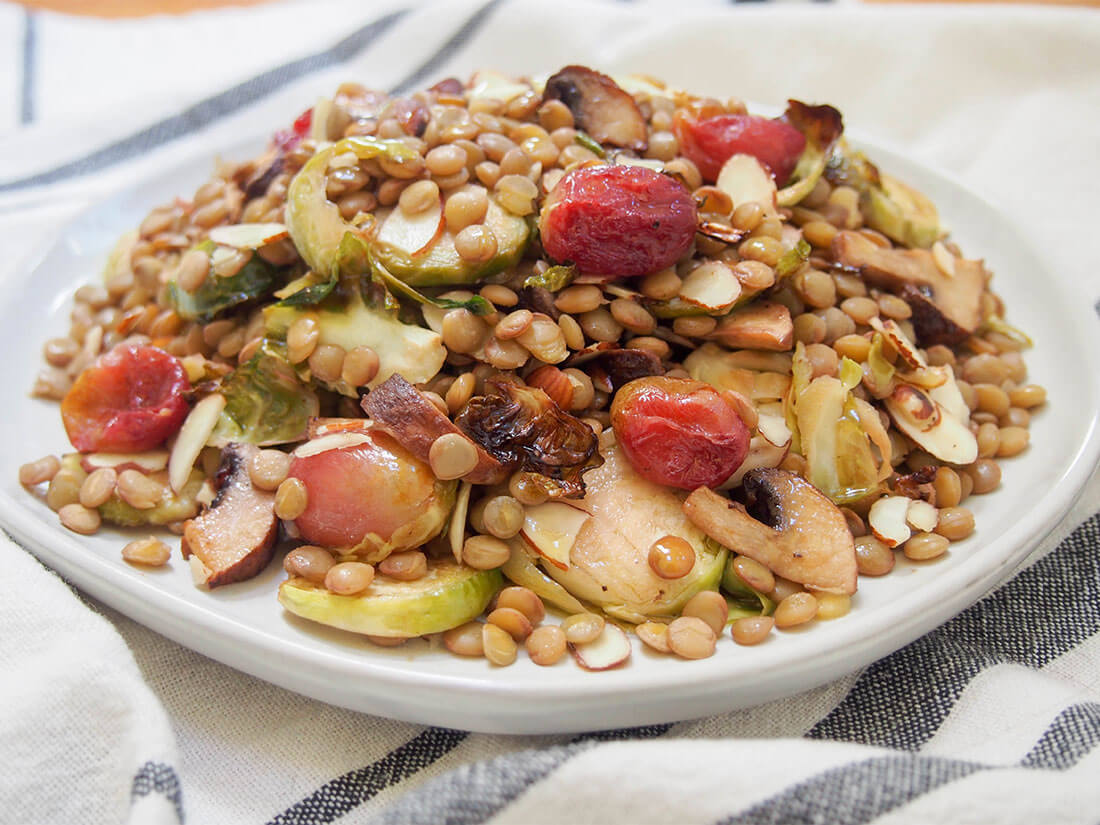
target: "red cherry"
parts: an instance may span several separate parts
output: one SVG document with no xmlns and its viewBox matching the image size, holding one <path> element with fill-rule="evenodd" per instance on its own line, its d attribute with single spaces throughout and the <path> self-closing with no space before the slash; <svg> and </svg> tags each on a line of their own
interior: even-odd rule
<svg viewBox="0 0 1100 825">
<path fill-rule="evenodd" d="M 179 360 L 160 349 L 149 346 L 121 345 L 101 356 L 96 363 L 81 373 L 61 404 L 62 420 L 71 443 L 82 452 L 139 452 L 155 448 L 179 430 L 189 410 L 184 394 L 191 388 L 188 377 Z"/>
<path fill-rule="evenodd" d="M 554 261 L 574 263 L 581 273 L 604 275 L 610 280 L 649 274 L 670 266 L 686 253 L 693 242 L 698 211 L 691 195 L 677 180 L 644 167 L 625 165 L 579 167 L 565 176 L 545 200 L 540 217 L 540 236 L 545 251 Z"/>
</svg>

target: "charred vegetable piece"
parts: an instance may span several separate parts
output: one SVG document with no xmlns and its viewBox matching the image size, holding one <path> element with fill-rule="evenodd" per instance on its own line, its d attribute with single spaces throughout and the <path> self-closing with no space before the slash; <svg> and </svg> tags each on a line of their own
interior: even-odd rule
<svg viewBox="0 0 1100 825">
<path fill-rule="evenodd" d="M 380 561 L 391 553 L 420 546 L 442 531 L 455 501 L 457 482 L 437 480 L 427 463 L 417 458 L 386 433 L 371 428 L 363 431 L 351 445 L 325 449 L 321 439 L 308 441 L 293 452 L 288 476 L 304 483 L 307 495 L 306 510 L 293 522 L 306 542 L 348 553 L 358 553 L 368 562 Z M 332 435 L 325 438 L 342 439 L 338 444 L 348 443 L 346 436 Z"/>
<path fill-rule="evenodd" d="M 153 346 L 120 345 L 109 351 L 81 373 L 61 403 L 61 415 L 67 434 L 74 447 L 83 452 L 140 452 L 160 446 L 181 427 L 189 408 L 184 396 L 191 388 L 186 372 L 178 359 Z"/>
<path fill-rule="evenodd" d="M 431 563 L 425 576 L 413 581 L 400 581 L 378 574 L 364 594 L 353 596 L 335 594 L 302 578 L 290 578 L 280 586 L 278 597 L 284 608 L 297 616 L 352 632 L 388 638 L 410 638 L 444 631 L 474 619 L 482 613 L 503 582 L 499 570 L 480 571 L 446 560 L 436 560 Z"/>
<path fill-rule="evenodd" d="M 591 516 L 581 527 L 569 552 L 568 569 L 546 562 L 541 567 L 575 597 L 597 605 L 611 616 L 635 623 L 654 617 L 678 615 L 686 602 L 700 590 L 717 590 L 727 556 L 726 550 L 711 541 L 684 516 L 682 509 L 682 494 L 646 480 L 634 470 L 607 430 L 599 445 L 606 463 L 586 474 L 587 492 L 584 503 Z M 647 561 L 652 543 L 669 535 L 685 539 L 695 551 L 695 564 L 686 576 L 676 579 L 664 579 L 656 575 Z"/>
<path fill-rule="evenodd" d="M 271 559 L 277 534 L 277 519 L 274 513 L 274 493 L 254 489 L 250 480 L 249 465 L 258 448 L 251 445 L 231 444 L 222 451 L 222 462 L 216 479 L 217 495 L 209 508 L 197 517 L 186 522 L 181 547 L 184 557 L 196 556 L 205 569 L 207 585 L 211 588 L 242 581 L 257 575 Z"/>
<path fill-rule="evenodd" d="M 722 114 L 700 119 L 694 119 L 679 112 L 674 119 L 674 128 L 678 138 L 681 152 L 695 163 L 706 180 L 715 181 L 724 163 L 732 156 L 738 154 L 752 155 L 765 165 L 778 184 L 782 185 L 789 179 L 806 145 L 806 138 L 798 129 L 786 122 L 748 114 Z"/>
<path fill-rule="evenodd" d="M 566 174 L 545 200 L 539 218 L 540 237 L 546 253 L 554 260 L 573 263 L 580 273 L 603 276 L 608 280 L 645 275 L 672 265 L 689 250 L 694 238 L 697 220 L 697 206 L 687 189 L 674 179 L 644 167 L 621 165 L 580 167 Z"/>
<path fill-rule="evenodd" d="M 276 340 L 285 340 L 289 328 L 295 321 L 305 318 L 316 322 L 319 335 L 318 344 L 335 344 L 349 352 L 359 346 L 371 347 L 379 357 L 380 367 L 370 386 L 376 386 L 397 372 L 418 383 L 427 381 L 436 376 L 447 355 L 440 335 L 423 327 L 402 323 L 393 311 L 380 306 L 367 306 L 356 292 L 342 303 L 329 300 L 315 307 L 269 306 L 263 311 L 268 335 Z M 358 391 L 351 388 L 340 387 L 344 393 L 358 397 Z"/>
<path fill-rule="evenodd" d="M 437 438 L 448 433 L 463 434 L 461 430 L 402 376 L 395 374 L 364 397 L 360 403 L 367 415 L 421 461 L 428 462 L 430 448 Z M 475 484 L 498 484 L 507 479 L 508 469 L 478 444 L 475 444 L 478 454 L 478 465 L 463 479 Z"/>
<path fill-rule="evenodd" d="M 912 321 L 919 343 L 924 346 L 935 344 L 957 344 L 976 331 L 981 322 L 980 298 L 985 286 L 984 270 L 980 261 L 955 259 L 955 276 L 947 276 L 938 266 L 932 253 L 923 249 L 883 249 L 857 232 L 841 231 L 834 237 L 832 251 L 838 264 L 859 273 L 867 283 L 897 293 L 910 304 L 913 311 Z"/>
<path fill-rule="evenodd" d="M 584 495 L 583 472 L 600 462 L 595 435 L 587 424 L 561 410 L 541 389 L 519 386 L 508 381 L 489 379 L 486 383 L 487 394 L 473 397 L 454 422 L 471 438 L 482 446 L 502 464 L 512 470 L 519 469 L 543 476 L 553 482 L 546 491 L 554 497 L 576 498 Z"/>
<path fill-rule="evenodd" d="M 294 442 L 302 439 L 310 419 L 318 414 L 319 403 L 314 391 L 300 380 L 285 356 L 285 347 L 265 339 L 253 357 L 217 383 L 216 390 L 225 397 L 226 403 L 209 442 L 213 446 L 224 446 L 231 442 L 251 443 L 264 446 Z"/>
<path fill-rule="evenodd" d="M 776 195 L 779 206 L 791 206 L 797 204 L 810 193 L 823 174 L 834 147 L 843 133 L 843 122 L 840 112 L 828 105 L 811 106 L 796 100 L 790 100 L 783 118 L 806 137 L 806 146 L 801 154 L 786 186 Z"/>
<path fill-rule="evenodd" d="M 546 81 L 543 100 L 561 100 L 573 113 L 575 126 L 590 135 L 597 143 L 631 149 L 640 153 L 647 149 L 648 135 L 646 121 L 632 96 L 621 88 L 612 78 L 583 66 L 572 65 L 565 67 Z"/>
<path fill-rule="evenodd" d="M 708 384 L 696 381 L 662 376 L 639 379 L 629 383 L 616 393 L 611 409 L 611 423 L 622 451 L 639 474 L 653 483 L 688 490 L 703 486 L 716 488 L 738 469 L 748 451 L 749 431 L 737 411 L 720 393 Z"/>
<path fill-rule="evenodd" d="M 843 514 L 832 502 L 811 484 L 795 474 L 779 469 L 758 469 L 747 473 L 743 481 L 746 505 L 733 502 L 706 488 L 695 490 L 684 503 L 684 511 L 690 520 L 713 539 L 736 552 L 754 559 L 783 577 L 819 590 L 850 595 L 856 591 L 857 569 L 853 538 Z"/>
<path fill-rule="evenodd" d="M 278 269 L 253 253 L 241 269 L 233 276 L 221 277 L 210 273 L 195 292 L 188 292 L 172 281 L 168 284 L 168 299 L 183 320 L 198 320 L 207 322 L 228 310 L 270 294 L 279 283 Z M 232 252 L 225 247 L 220 247 L 209 240 L 196 248 L 208 255 L 212 261 L 218 250 Z"/>
<path fill-rule="evenodd" d="M 651 376 L 663 375 L 664 371 L 659 358 L 651 352 L 638 349 L 621 348 L 617 344 L 602 342 L 578 351 L 563 363 L 562 367 L 577 367 L 588 364 L 586 371 L 605 374 L 614 391 L 635 379 Z"/>
</svg>

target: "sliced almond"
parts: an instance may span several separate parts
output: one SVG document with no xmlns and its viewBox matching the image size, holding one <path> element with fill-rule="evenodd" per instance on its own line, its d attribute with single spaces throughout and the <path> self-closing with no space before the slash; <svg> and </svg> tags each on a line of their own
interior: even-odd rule
<svg viewBox="0 0 1100 825">
<path fill-rule="evenodd" d="M 928 364 L 915 345 L 905 334 L 897 323 L 891 319 L 883 320 L 877 317 L 873 317 L 868 321 L 871 327 L 885 336 L 904 361 L 914 370 L 928 368 Z"/>
<path fill-rule="evenodd" d="M 307 438 L 312 439 L 334 434 L 345 433 L 358 433 L 363 434 L 372 429 L 373 423 L 370 419 L 362 418 L 330 418 L 320 417 L 310 419 L 307 428 Z"/>
<path fill-rule="evenodd" d="M 745 154 L 735 154 L 726 161 L 719 173 L 715 186 L 729 196 L 735 208 L 745 203 L 754 202 L 760 203 L 767 214 L 774 215 L 776 211 L 776 185 L 770 174 L 755 157 Z"/>
<path fill-rule="evenodd" d="M 868 518 L 868 525 L 875 536 L 887 546 L 893 548 L 903 544 L 911 535 L 911 530 L 906 520 L 911 500 L 903 496 L 890 496 L 878 500 L 871 506 Z"/>
<path fill-rule="evenodd" d="M 939 239 L 933 243 L 931 250 L 932 256 L 937 266 L 943 274 L 950 278 L 954 278 L 956 274 L 955 257 L 945 246 Z"/>
<path fill-rule="evenodd" d="M 450 522 L 448 533 L 448 538 L 456 563 L 462 564 L 462 551 L 465 539 L 465 526 L 467 522 L 472 485 L 468 482 L 462 481 L 460 484 Z"/>
<path fill-rule="evenodd" d="M 226 404 L 225 397 L 218 393 L 213 393 L 200 400 L 190 412 L 182 425 L 172 449 L 168 462 L 169 482 L 173 491 L 178 492 L 182 490 L 200 453 L 207 443 Z"/>
<path fill-rule="evenodd" d="M 624 631 L 616 625 L 607 622 L 599 637 L 590 642 L 574 644 L 570 644 L 571 650 L 579 665 L 587 670 L 598 671 L 610 669 L 623 664 L 630 658 L 632 649 L 629 639 Z"/>
<path fill-rule="evenodd" d="M 189 567 L 194 585 L 205 590 L 208 586 L 208 582 L 211 572 L 198 556 L 192 554 L 188 559 Z"/>
<path fill-rule="evenodd" d="M 729 309 L 741 295 L 742 286 L 730 267 L 719 261 L 714 261 L 700 265 L 684 278 L 679 294 L 680 299 L 713 312 L 723 312 Z"/>
<path fill-rule="evenodd" d="M 925 500 L 911 500 L 907 508 L 906 519 L 909 525 L 919 531 L 926 532 L 934 531 L 938 523 L 939 514 L 937 508 Z"/>
<path fill-rule="evenodd" d="M 553 501 L 525 508 L 524 523 L 521 529 L 522 537 L 543 557 L 562 570 L 568 570 L 570 565 L 570 553 L 581 529 L 591 516 L 586 513 L 565 503 Z"/>
<path fill-rule="evenodd" d="M 757 429 L 759 434 L 771 444 L 777 447 L 788 447 L 792 439 L 792 434 L 785 421 L 781 416 L 759 413 L 758 418 Z"/>
<path fill-rule="evenodd" d="M 357 446 L 371 441 L 371 437 L 367 433 L 345 432 L 337 432 L 331 434 L 312 439 L 301 445 L 293 451 L 292 455 L 296 458 L 304 458 L 328 451 Z"/>
<path fill-rule="evenodd" d="M 238 224 L 216 227 L 209 231 L 209 237 L 214 243 L 239 249 L 258 249 L 270 244 L 288 237 L 288 229 L 283 223 L 270 223 Z"/>
<path fill-rule="evenodd" d="M 938 388 L 927 393 L 917 387 L 907 384 L 899 384 L 891 395 L 882 399 L 897 428 L 929 453 L 942 461 L 957 465 L 966 465 L 976 460 L 978 452 L 977 440 L 967 425 L 937 402 L 930 394 L 944 388 Z"/>
<path fill-rule="evenodd" d="M 473 74 L 467 96 L 469 100 L 478 99 L 494 100 L 506 103 L 519 96 L 533 90 L 529 84 L 517 81 L 499 72 L 491 70 L 480 70 Z"/>
<path fill-rule="evenodd" d="M 169 451 L 162 449 L 138 453 L 91 453 L 81 456 L 81 466 L 89 473 L 101 468 L 111 468 L 120 472 L 126 469 L 137 469 L 147 473 L 163 470 L 168 466 Z"/>
<path fill-rule="evenodd" d="M 412 215 L 408 215 L 399 208 L 393 209 L 383 222 L 376 237 L 377 243 L 389 245 L 414 257 L 425 253 L 441 236 L 445 227 L 442 196 L 438 202 L 423 212 Z"/>
</svg>

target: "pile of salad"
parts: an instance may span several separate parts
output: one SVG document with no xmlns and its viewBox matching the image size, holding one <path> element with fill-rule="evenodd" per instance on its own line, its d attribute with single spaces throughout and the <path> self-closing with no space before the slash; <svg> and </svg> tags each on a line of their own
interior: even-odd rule
<svg viewBox="0 0 1100 825">
<path fill-rule="evenodd" d="M 999 461 L 1027 448 L 1030 415 L 1045 402 L 1044 388 L 1027 382 L 1025 335 L 1007 323 L 985 266 L 950 242 L 933 203 L 847 143 L 837 109 L 792 100 L 779 118 L 749 113 L 741 102 L 696 96 L 647 77 L 613 77 L 575 64 L 543 79 L 513 79 L 488 70 L 402 98 L 347 83 L 275 134 L 262 155 L 242 163 L 222 162 L 190 198 L 159 206 L 119 241 L 100 280 L 76 290 L 69 336 L 48 341 L 34 395 L 56 400 L 74 451 L 29 462 L 19 472 L 72 532 L 91 534 L 107 523 L 133 532 L 121 555 L 134 565 L 167 565 L 175 542 L 201 587 L 227 587 L 256 575 L 280 552 L 287 575 L 277 597 L 288 612 L 389 645 L 428 635 L 455 653 L 510 665 L 522 646 L 537 665 L 554 665 L 570 651 L 584 668 L 599 670 L 626 663 L 634 643 L 689 659 L 710 657 L 723 637 L 751 646 L 784 629 L 847 614 L 860 577 L 888 574 L 899 553 L 917 562 L 940 557 L 976 527 L 965 500 L 999 486 Z"/>
</svg>

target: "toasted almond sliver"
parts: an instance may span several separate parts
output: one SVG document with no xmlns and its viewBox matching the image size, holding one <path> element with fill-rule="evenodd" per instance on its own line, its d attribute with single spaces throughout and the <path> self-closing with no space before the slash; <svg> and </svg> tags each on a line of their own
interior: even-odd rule
<svg viewBox="0 0 1100 825">
<path fill-rule="evenodd" d="M 188 415 L 181 428 L 172 449 L 168 464 L 170 486 L 175 492 L 179 492 L 185 484 L 195 462 L 210 436 L 226 403 L 225 397 L 218 393 L 213 393 L 200 400 Z"/>
<path fill-rule="evenodd" d="M 955 257 L 945 246 L 941 241 L 937 240 L 933 245 L 931 249 L 931 254 L 937 266 L 944 275 L 951 278 L 956 276 Z"/>
<path fill-rule="evenodd" d="M 313 439 L 303 444 L 294 450 L 292 454 L 295 458 L 305 458 L 327 451 L 360 445 L 371 441 L 370 436 L 363 433 L 347 432 L 339 432 Z"/>
</svg>

